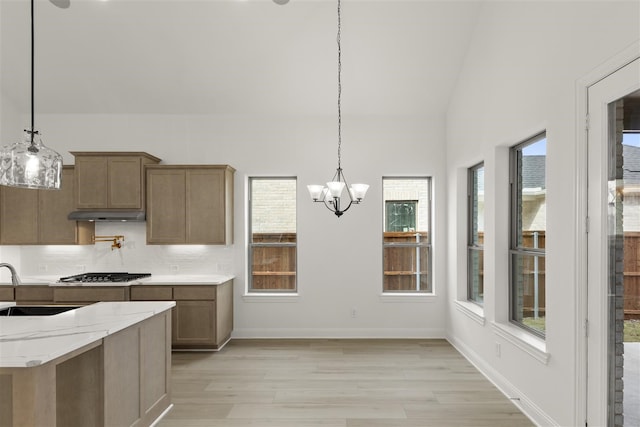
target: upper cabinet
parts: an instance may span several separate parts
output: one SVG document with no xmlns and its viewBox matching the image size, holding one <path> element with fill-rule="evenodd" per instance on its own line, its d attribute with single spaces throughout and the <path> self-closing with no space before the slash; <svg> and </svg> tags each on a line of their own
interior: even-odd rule
<svg viewBox="0 0 640 427">
<path fill-rule="evenodd" d="M 144 170 L 145 166 L 159 163 L 160 159 L 147 153 L 141 152 L 71 152 L 75 157 L 77 195 L 76 200 L 76 209 L 145 210 L 145 197 Z"/>
<path fill-rule="evenodd" d="M 87 222 L 81 223 L 67 219 L 68 214 L 74 210 L 75 203 L 74 196 L 74 166 L 64 166 L 62 173 L 62 184 L 60 190 L 35 190 L 1 186 L 0 191 L 0 244 L 9 245 L 36 244 L 91 244 L 95 231 L 95 224 Z"/>
<path fill-rule="evenodd" d="M 146 169 L 147 203 L 147 244 L 233 244 L 233 178 L 235 169 L 227 165 L 148 165 Z"/>
</svg>

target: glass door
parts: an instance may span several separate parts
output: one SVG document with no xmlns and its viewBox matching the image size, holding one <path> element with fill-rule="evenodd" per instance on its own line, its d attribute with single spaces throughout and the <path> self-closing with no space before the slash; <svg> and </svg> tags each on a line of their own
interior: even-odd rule
<svg viewBox="0 0 640 427">
<path fill-rule="evenodd" d="M 619 427 L 640 425 L 640 382 L 638 358 L 640 343 L 634 332 L 640 320 L 640 219 L 640 117 L 640 60 L 637 60 L 589 88 L 589 115 L 591 125 L 589 129 L 588 214 L 590 222 L 588 241 L 588 315 L 589 331 L 587 343 L 587 420 L 589 425 L 602 425 Z"/>
</svg>

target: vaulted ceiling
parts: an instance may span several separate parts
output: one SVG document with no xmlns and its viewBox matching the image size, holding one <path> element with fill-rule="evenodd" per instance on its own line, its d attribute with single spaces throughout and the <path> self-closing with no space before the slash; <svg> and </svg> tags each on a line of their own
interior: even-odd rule
<svg viewBox="0 0 640 427">
<path fill-rule="evenodd" d="M 241 114 L 246 115 L 335 114 L 337 91 L 336 1 L 327 0 L 291 0 L 284 6 L 269 0 L 70 0 L 70 8 L 62 9 L 45 0 L 36 0 L 36 113 L 143 114 Z M 466 53 L 481 4 L 477 1 L 386 1 L 342 0 L 343 113 L 347 114 L 418 115 L 444 112 Z M 0 0 L 0 61 L 2 96 L 20 111 L 29 111 L 29 0 Z"/>
</svg>

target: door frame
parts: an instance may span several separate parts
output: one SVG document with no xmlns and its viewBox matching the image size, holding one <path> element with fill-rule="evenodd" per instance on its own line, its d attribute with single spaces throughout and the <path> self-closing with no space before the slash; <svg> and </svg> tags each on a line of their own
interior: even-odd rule
<svg viewBox="0 0 640 427">
<path fill-rule="evenodd" d="M 575 158 L 576 184 L 576 219 L 575 228 L 576 268 L 575 275 L 576 279 L 575 286 L 577 301 L 575 323 L 576 327 L 575 340 L 576 358 L 575 369 L 575 385 L 576 395 L 575 420 L 582 425 L 586 425 L 587 419 L 587 388 L 588 356 L 587 352 L 588 340 L 588 284 L 588 207 L 588 133 L 589 123 L 588 110 L 588 93 L 590 87 L 618 71 L 634 61 L 640 58 L 640 39 L 621 52 L 598 67 L 576 82 L 576 154 Z M 591 226 L 601 226 L 594 224 Z"/>
</svg>

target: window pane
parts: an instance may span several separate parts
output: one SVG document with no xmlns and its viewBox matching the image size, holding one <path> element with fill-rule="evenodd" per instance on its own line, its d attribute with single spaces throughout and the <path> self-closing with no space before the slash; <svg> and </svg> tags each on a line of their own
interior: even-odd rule
<svg viewBox="0 0 640 427">
<path fill-rule="evenodd" d="M 400 232 L 415 231 L 416 225 L 417 201 L 386 201 L 386 231 L 395 232 Z"/>
<path fill-rule="evenodd" d="M 249 258 L 251 275 L 249 286 L 249 291 L 296 291 L 297 238 L 296 231 L 296 178 L 250 178 L 250 233 L 251 239 L 249 248 L 250 254 Z"/>
<path fill-rule="evenodd" d="M 510 287 L 510 320 L 538 335 L 544 336 L 546 331 L 545 322 L 545 273 L 546 219 L 546 132 L 512 148 L 511 155 L 511 183 L 512 187 L 511 204 Z"/>
<path fill-rule="evenodd" d="M 384 221 L 383 236 L 383 292 L 431 292 L 430 267 L 430 178 L 424 177 L 413 177 L 409 178 L 383 178 Z"/>
<path fill-rule="evenodd" d="M 387 219 L 387 205 L 389 204 L 401 206 L 404 202 L 406 211 L 409 205 L 413 206 L 413 211 L 410 215 L 405 211 L 405 217 L 411 217 L 416 231 L 422 231 L 427 232 L 429 229 L 430 218 L 429 193 L 429 178 L 383 178 L 383 195 L 385 206 L 385 231 L 403 231 L 404 225 L 396 223 L 397 218 L 393 216 Z M 387 228 L 388 225 L 393 228 L 403 228 L 399 230 Z M 398 212 L 392 210 L 392 214 L 397 214 Z"/>
<path fill-rule="evenodd" d="M 429 248 L 425 246 L 384 246 L 384 291 L 405 292 L 427 292 L 430 290 L 428 277 L 429 265 Z"/>
<path fill-rule="evenodd" d="M 481 163 L 468 170 L 468 193 L 469 197 L 468 218 L 468 244 L 467 267 L 467 299 L 478 304 L 483 304 L 483 277 L 484 263 L 483 254 L 484 232 L 484 164 Z"/>
<path fill-rule="evenodd" d="M 514 253 L 512 257 L 512 320 L 542 334 L 545 332 L 545 257 L 542 255 L 535 255 Z"/>
<path fill-rule="evenodd" d="M 479 165 L 479 166 L 472 168 L 470 172 L 470 218 L 470 245 L 474 246 L 483 245 L 484 223 L 484 165 Z"/>
<path fill-rule="evenodd" d="M 279 239 L 278 234 L 284 235 L 287 241 L 295 241 L 296 225 L 296 179 L 285 179 L 265 178 L 261 179 L 253 178 L 251 184 L 251 230 L 253 239 L 261 239 L 264 233 L 270 234 L 270 239 Z"/>
<path fill-rule="evenodd" d="M 517 190 L 517 205 L 518 213 L 516 221 L 517 246 L 525 248 L 544 248 L 544 238 L 546 230 L 546 137 L 543 136 L 529 144 L 517 149 L 518 171 L 516 178 Z"/>
<path fill-rule="evenodd" d="M 276 289 L 285 290 L 296 290 L 296 246 L 285 247 L 279 246 L 255 246 L 253 250 L 252 279 L 252 288 L 255 290 Z"/>
<path fill-rule="evenodd" d="M 478 303 L 483 303 L 484 291 L 484 285 L 483 281 L 484 277 L 484 251 L 481 249 L 469 248 L 468 258 L 469 266 L 469 282 L 468 299 Z"/>
</svg>

